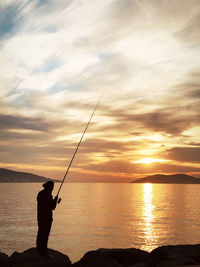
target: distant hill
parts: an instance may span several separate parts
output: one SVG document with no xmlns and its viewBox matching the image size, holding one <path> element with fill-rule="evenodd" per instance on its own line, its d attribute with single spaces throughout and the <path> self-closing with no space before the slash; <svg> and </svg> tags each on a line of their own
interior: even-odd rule
<svg viewBox="0 0 200 267">
<path fill-rule="evenodd" d="M 56 182 L 60 182 L 59 180 L 48 178 L 41 176 L 30 173 L 20 172 L 15 171 L 7 169 L 1 168 L 0 169 L 0 183 L 8 183 L 12 182 L 17 183 L 24 182 L 22 183 L 39 182 L 45 182 L 49 180 Z"/>
<path fill-rule="evenodd" d="M 200 184 L 200 178 L 197 178 L 189 175 L 183 174 L 165 175 L 161 174 L 157 174 L 155 175 L 147 176 L 147 177 L 135 180 L 130 183 L 161 183 L 178 184 Z"/>
</svg>

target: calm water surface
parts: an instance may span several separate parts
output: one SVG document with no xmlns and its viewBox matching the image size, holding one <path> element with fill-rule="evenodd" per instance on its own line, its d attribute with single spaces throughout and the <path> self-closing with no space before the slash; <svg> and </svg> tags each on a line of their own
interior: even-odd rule
<svg viewBox="0 0 200 267">
<path fill-rule="evenodd" d="M 72 261 L 78 260 L 85 252 L 102 247 L 111 248 L 117 248 L 134 247 L 149 251 L 160 245 L 175 244 L 191 244 L 200 243 L 200 185 L 127 184 L 87 183 L 68 183 L 63 186 L 61 193 L 62 201 L 54 212 L 54 220 L 49 242 L 49 247 L 62 252 L 68 255 Z M 10 254 L 16 250 L 21 251 L 34 246 L 37 231 L 36 212 L 36 197 L 38 192 L 42 189 L 41 184 L 4 184 L 0 183 L 0 251 Z M 53 193 L 56 194 L 57 190 L 57 184 Z"/>
</svg>

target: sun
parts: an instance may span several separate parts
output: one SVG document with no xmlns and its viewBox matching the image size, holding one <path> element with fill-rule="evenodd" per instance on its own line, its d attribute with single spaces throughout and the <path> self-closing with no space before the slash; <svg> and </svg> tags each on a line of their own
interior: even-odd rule
<svg viewBox="0 0 200 267">
<path fill-rule="evenodd" d="M 149 164 L 157 162 L 162 162 L 167 160 L 152 158 L 144 158 L 137 161 L 134 161 L 134 163 L 140 163 Z"/>
</svg>

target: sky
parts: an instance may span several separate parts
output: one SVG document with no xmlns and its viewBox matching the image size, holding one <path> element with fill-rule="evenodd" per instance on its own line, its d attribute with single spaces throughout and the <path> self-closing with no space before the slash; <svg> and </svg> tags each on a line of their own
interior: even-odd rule
<svg viewBox="0 0 200 267">
<path fill-rule="evenodd" d="M 200 177 L 200 24 L 200 0 L 100 0 L 5 0 L 0 2 L 0 156 L 0 167 L 19 171 L 30 172 L 52 178 L 62 179 L 88 120 L 102 94 L 102 99 L 79 149 L 67 179 L 72 182 L 126 182 L 157 173 L 168 174 L 183 173 Z"/>
</svg>

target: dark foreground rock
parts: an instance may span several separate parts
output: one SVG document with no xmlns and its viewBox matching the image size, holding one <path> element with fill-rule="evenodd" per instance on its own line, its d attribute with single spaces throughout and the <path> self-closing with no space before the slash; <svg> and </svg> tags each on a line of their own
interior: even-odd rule
<svg viewBox="0 0 200 267">
<path fill-rule="evenodd" d="M 100 266 L 107 267 L 128 267 L 132 266 L 145 267 L 153 267 L 155 262 L 154 256 L 147 252 L 143 251 L 139 249 L 131 248 L 127 248 L 129 249 L 99 249 L 95 251 L 91 251 L 86 253 L 81 260 L 73 264 L 73 267 L 102 267 Z"/>
<path fill-rule="evenodd" d="M 71 266 L 71 262 L 69 259 L 69 257 L 57 251 L 50 249 L 48 249 L 48 253 L 50 256 L 49 258 L 45 258 L 39 255 L 36 249 L 37 248 L 31 248 L 21 253 L 15 252 L 11 255 L 10 259 L 11 265 L 13 267 L 67 267 Z"/>
<path fill-rule="evenodd" d="M 187 266 L 191 266 L 200 265 L 200 245 L 176 245 L 172 246 L 165 246 L 159 247 L 155 249 L 150 253 L 137 249 L 133 248 L 125 249 L 99 249 L 95 251 L 91 251 L 86 253 L 80 260 L 72 265 L 74 267 L 160 267 Z"/>
<path fill-rule="evenodd" d="M 100 266 L 107 267 L 121 267 L 121 265 L 115 260 L 107 256 L 101 254 L 100 252 L 96 251 L 89 251 L 91 252 L 87 252 L 80 261 L 77 262 L 72 265 L 74 267 L 94 267 L 92 266 L 98 267 L 102 267 Z"/>
<path fill-rule="evenodd" d="M 7 254 L 0 252 L 0 266 L 3 267 L 11 267 L 10 260 Z"/>
<path fill-rule="evenodd" d="M 65 255 L 57 251 L 48 248 L 48 254 L 52 256 L 48 258 L 41 257 L 37 252 L 35 248 L 29 249 L 21 253 L 15 252 L 9 257 L 5 254 L 0 252 L 0 267 L 70 267 L 68 266 L 75 267 L 171 267 L 178 266 L 176 267 L 185 266 L 196 266 L 200 267 L 200 244 L 196 245 L 186 245 L 162 246 L 155 249 L 150 253 L 142 250 L 133 248 L 123 249 L 99 249 L 94 251 L 90 251 L 85 254 L 77 263 L 72 264 L 67 255 Z"/>
<path fill-rule="evenodd" d="M 159 247 L 153 250 L 151 253 L 154 257 L 156 260 L 156 267 L 180 266 L 187 265 L 200 265 L 200 245 L 176 245 L 172 246 L 170 244 L 169 246 L 165 246 Z"/>
</svg>

